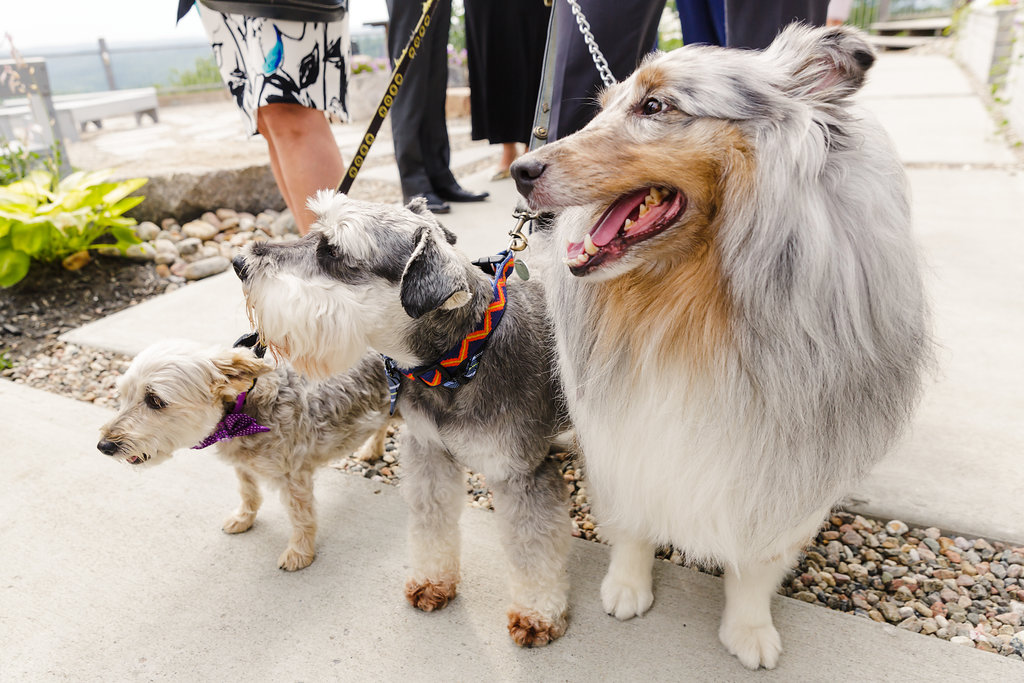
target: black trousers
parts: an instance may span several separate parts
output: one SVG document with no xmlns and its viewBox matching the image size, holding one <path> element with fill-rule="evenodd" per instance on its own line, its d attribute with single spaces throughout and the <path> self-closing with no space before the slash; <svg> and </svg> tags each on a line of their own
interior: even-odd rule
<svg viewBox="0 0 1024 683">
<path fill-rule="evenodd" d="M 596 98 L 603 84 L 569 5 L 562 0 L 556 0 L 557 26 L 555 74 L 552 85 L 552 109 L 550 119 L 549 141 L 565 137 L 582 128 L 595 116 L 599 109 Z M 644 56 L 656 47 L 658 23 L 666 0 L 579 0 L 579 5 L 589 24 L 598 46 L 604 55 L 616 80 L 621 81 L 631 74 Z"/>
<path fill-rule="evenodd" d="M 557 21 L 556 69 L 553 85 L 549 140 L 563 138 L 584 127 L 598 111 L 596 97 L 603 85 L 568 3 L 556 0 Z M 580 6 L 616 80 L 621 81 L 630 75 L 645 55 L 656 47 L 657 28 L 666 0 L 579 0 Z M 771 43 L 778 31 L 795 20 L 820 25 L 825 23 L 828 0 L 724 0 L 727 43 L 730 47 L 765 48 Z M 680 3 L 680 11 L 686 11 L 688 3 Z"/>
<path fill-rule="evenodd" d="M 445 112 L 448 71 L 447 48 L 451 9 L 451 0 L 439 0 L 415 60 L 411 63 L 390 112 L 395 154 L 404 198 L 453 186 L 456 181 L 449 168 L 450 151 Z M 421 14 L 422 0 L 386 0 L 390 18 L 388 46 L 391 59 L 396 60 L 404 48 Z"/>
<path fill-rule="evenodd" d="M 725 0 L 725 11 L 727 45 L 731 47 L 761 49 L 767 47 L 774 39 L 777 33 L 794 21 L 801 21 L 813 25 L 825 25 L 828 0 L 774 0 L 770 1 L 734 0 Z"/>
</svg>

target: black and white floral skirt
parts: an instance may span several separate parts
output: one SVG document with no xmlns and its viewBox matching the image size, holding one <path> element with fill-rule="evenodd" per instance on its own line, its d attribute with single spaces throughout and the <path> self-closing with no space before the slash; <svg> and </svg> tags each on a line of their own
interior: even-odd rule
<svg viewBox="0 0 1024 683">
<path fill-rule="evenodd" d="M 293 103 L 327 112 L 348 121 L 346 98 L 350 43 L 348 17 L 331 23 L 289 21 L 220 13 L 195 3 L 210 41 L 222 78 L 242 113 L 248 132 L 253 135 L 257 134 L 257 109 L 267 104 L 278 103 Z"/>
</svg>

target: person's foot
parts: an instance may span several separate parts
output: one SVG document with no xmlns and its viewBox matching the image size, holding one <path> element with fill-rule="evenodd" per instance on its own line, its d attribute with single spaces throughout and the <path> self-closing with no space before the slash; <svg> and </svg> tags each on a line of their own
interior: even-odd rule
<svg viewBox="0 0 1024 683">
<path fill-rule="evenodd" d="M 475 193 L 462 188 L 457 182 L 446 188 L 435 188 L 435 194 L 443 200 L 453 202 L 477 202 L 482 201 L 489 196 L 488 192 Z"/>
<path fill-rule="evenodd" d="M 407 199 L 405 203 L 407 204 L 414 199 L 419 198 L 424 198 L 427 203 L 427 209 L 433 213 L 438 214 L 445 214 L 450 212 L 450 205 L 433 192 L 427 192 L 413 195 Z"/>
</svg>

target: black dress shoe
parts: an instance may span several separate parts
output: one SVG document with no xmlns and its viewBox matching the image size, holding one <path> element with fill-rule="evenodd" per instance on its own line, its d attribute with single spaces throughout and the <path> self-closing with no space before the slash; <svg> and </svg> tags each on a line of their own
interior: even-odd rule
<svg viewBox="0 0 1024 683">
<path fill-rule="evenodd" d="M 482 201 L 489 196 L 489 192 L 474 193 L 463 188 L 457 183 L 445 188 L 435 188 L 436 195 L 442 199 L 452 202 L 477 202 Z"/>
<path fill-rule="evenodd" d="M 407 199 L 406 204 L 417 198 L 424 198 L 427 203 L 427 209 L 433 213 L 438 214 L 446 214 L 450 212 L 450 206 L 433 192 L 427 192 L 413 195 Z"/>
</svg>

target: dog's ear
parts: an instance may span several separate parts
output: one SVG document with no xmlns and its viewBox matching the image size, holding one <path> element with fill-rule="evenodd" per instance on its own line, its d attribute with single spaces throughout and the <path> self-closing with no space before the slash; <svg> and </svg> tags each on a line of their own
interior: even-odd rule
<svg viewBox="0 0 1024 683">
<path fill-rule="evenodd" d="M 216 353 L 211 359 L 218 376 L 214 378 L 214 392 L 220 394 L 223 398 L 231 400 L 241 392 L 248 390 L 256 378 L 271 371 L 272 367 L 262 359 L 256 357 L 252 350 L 247 348 L 230 348 Z"/>
<path fill-rule="evenodd" d="M 436 217 L 427 207 L 427 200 L 423 197 L 416 197 L 410 201 L 406 208 L 417 215 L 428 218 L 431 222 L 443 231 L 446 241 L 452 245 L 456 244 L 457 236 L 438 221 Z"/>
<path fill-rule="evenodd" d="M 438 309 L 449 310 L 466 305 L 471 299 L 465 265 L 461 262 L 456 253 L 442 238 L 442 231 L 435 227 L 425 226 L 418 229 L 415 237 L 416 245 L 403 274 L 400 293 L 402 305 L 408 315 L 414 319 Z"/>
<path fill-rule="evenodd" d="M 425 197 L 420 196 L 414 198 L 407 204 L 405 208 L 415 214 L 428 219 L 432 224 L 437 225 L 438 223 L 436 218 L 432 212 L 427 207 L 427 201 Z"/>
<path fill-rule="evenodd" d="M 791 76 L 782 88 L 793 96 L 833 102 L 852 95 L 863 85 L 867 71 L 875 62 L 875 53 L 862 32 L 851 27 L 843 26 L 811 29 L 803 25 L 793 24 L 781 32 L 775 40 L 765 51 L 764 56 L 775 61 Z"/>
<path fill-rule="evenodd" d="M 443 225 L 439 223 L 437 224 L 443 232 L 445 238 L 449 245 L 455 245 L 457 241 L 457 236 Z"/>
</svg>

